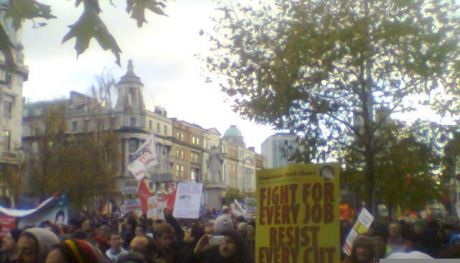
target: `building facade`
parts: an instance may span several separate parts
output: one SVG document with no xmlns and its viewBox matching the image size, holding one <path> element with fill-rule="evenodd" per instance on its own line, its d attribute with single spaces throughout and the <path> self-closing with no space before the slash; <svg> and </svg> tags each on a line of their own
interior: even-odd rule
<svg viewBox="0 0 460 263">
<path fill-rule="evenodd" d="M 104 105 L 94 98 L 72 91 L 69 99 L 64 101 L 55 101 L 32 103 L 25 105 L 25 114 L 23 123 L 24 131 L 23 140 L 29 145 L 35 135 L 33 127 L 39 120 L 44 108 L 57 103 L 63 103 L 67 109 L 66 116 L 69 134 L 73 134 L 110 129 L 116 132 L 119 136 L 122 159 L 119 166 L 119 172 L 116 176 L 118 189 L 124 194 L 133 194 L 137 192 L 137 182 L 127 169 L 129 154 L 135 151 L 147 138 L 152 132 L 155 136 L 156 150 L 159 157 L 159 164 L 149 171 L 148 178 L 151 182 L 153 188 L 167 188 L 168 182 L 189 181 L 197 181 L 207 183 L 209 178 L 208 165 L 208 160 L 212 149 L 217 147 L 224 157 L 223 166 L 223 174 L 225 186 L 237 188 L 244 192 L 255 192 L 255 151 L 245 148 L 244 144 L 230 136 L 221 138 L 218 130 L 214 128 L 205 129 L 198 125 L 168 117 L 166 110 L 157 106 L 153 111 L 146 109 L 143 98 L 142 91 L 144 85 L 139 77 L 135 75 L 133 65 L 130 60 L 126 74 L 117 82 L 118 96 L 116 104 L 111 108 Z"/>
<path fill-rule="evenodd" d="M 291 162 L 288 161 L 290 154 L 297 149 L 298 145 L 296 141 L 296 136 L 288 133 L 277 133 L 270 136 L 262 143 L 261 147 L 261 151 L 265 162 L 263 167 L 270 168 L 274 168 L 281 167 L 286 165 Z"/>
<path fill-rule="evenodd" d="M 22 96 L 23 82 L 27 80 L 28 76 L 28 70 L 24 63 L 22 47 L 18 38 L 19 33 L 15 31 L 11 25 L 6 20 L 4 28 L 12 44 L 12 53 L 15 64 L 14 69 L 8 69 L 6 62 L 5 55 L 0 51 L 0 143 L 0 175 L 2 178 L 0 185 L 1 196 L 10 196 L 11 185 L 8 178 L 15 174 L 18 174 L 21 168 L 21 163 L 23 159 L 23 155 L 21 147 L 21 129 L 23 100 Z M 3 13 L 0 16 L 3 20 Z"/>
</svg>

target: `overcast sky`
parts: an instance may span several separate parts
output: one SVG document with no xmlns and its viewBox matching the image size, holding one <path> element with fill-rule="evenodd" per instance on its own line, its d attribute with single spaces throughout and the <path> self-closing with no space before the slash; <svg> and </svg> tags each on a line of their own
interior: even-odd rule
<svg viewBox="0 0 460 263">
<path fill-rule="evenodd" d="M 230 109 L 230 103 L 216 85 L 205 83 L 205 67 L 196 56 L 205 52 L 208 46 L 206 37 L 199 34 L 200 30 L 213 30 L 209 17 L 214 11 L 214 0 L 176 0 L 170 3 L 166 10 L 168 17 L 150 14 L 147 16 L 148 24 L 138 29 L 135 20 L 130 19 L 125 10 L 125 1 L 112 0 L 117 8 L 104 4 L 102 17 L 122 49 L 122 69 L 115 64 L 115 57 L 109 52 L 105 52 L 93 41 L 89 49 L 77 59 L 73 39 L 61 45 L 62 38 L 68 30 L 68 25 L 72 24 L 78 19 L 81 9 L 74 8 L 74 1 L 52 0 L 42 0 L 41 2 L 52 5 L 53 13 L 58 19 L 50 20 L 45 28 L 33 29 L 31 23 L 24 24 L 22 35 L 22 41 L 25 51 L 25 62 L 29 69 L 29 79 L 24 85 L 23 96 L 30 102 L 68 97 L 71 90 L 89 94 L 89 88 L 94 82 L 95 76 L 109 70 L 117 79 L 125 73 L 128 58 L 133 60 L 135 72 L 144 82 L 144 100 L 148 109 L 153 110 L 155 106 L 164 106 L 168 112 L 168 116 L 195 123 L 205 128 L 216 127 L 222 134 L 232 124 L 237 125 L 245 137 L 246 146 L 254 146 L 260 153 L 260 144 L 274 132 L 270 127 L 258 125 L 242 119 Z M 105 3 L 110 1 L 100 1 Z"/>
</svg>

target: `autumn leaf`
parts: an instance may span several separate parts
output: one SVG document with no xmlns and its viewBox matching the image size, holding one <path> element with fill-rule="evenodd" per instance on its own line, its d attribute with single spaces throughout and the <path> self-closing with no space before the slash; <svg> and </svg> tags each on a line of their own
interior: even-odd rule
<svg viewBox="0 0 460 263">
<path fill-rule="evenodd" d="M 63 37 L 62 44 L 70 39 L 75 37 L 76 41 L 75 45 L 75 49 L 77 52 L 77 56 L 83 53 L 88 47 L 91 39 L 95 38 L 99 44 L 105 51 L 110 49 L 116 58 L 116 62 L 119 66 L 120 62 L 120 56 L 121 50 L 118 45 L 115 39 L 111 34 L 104 23 L 98 15 L 97 9 L 85 7 L 84 11 L 83 13 L 77 22 L 70 26 L 70 31 Z"/>
<path fill-rule="evenodd" d="M 147 9 L 159 15 L 163 15 L 166 16 L 166 15 L 163 10 L 165 8 L 166 4 L 163 2 L 158 1 L 154 0 L 127 0 L 127 5 L 126 9 L 127 13 L 131 13 L 131 18 L 135 19 L 137 21 L 137 25 L 138 27 L 142 27 L 143 23 L 147 23 L 147 20 L 145 18 L 145 10 Z"/>
<path fill-rule="evenodd" d="M 51 19 L 56 17 L 51 14 L 51 6 L 43 4 L 35 0 L 15 0 L 13 1 L 9 1 L 9 4 L 3 4 L 4 7 L 6 7 L 5 13 L 5 17 L 11 18 L 13 27 L 17 30 L 21 27 L 22 23 L 25 19 L 31 19 L 38 18 Z"/>
</svg>

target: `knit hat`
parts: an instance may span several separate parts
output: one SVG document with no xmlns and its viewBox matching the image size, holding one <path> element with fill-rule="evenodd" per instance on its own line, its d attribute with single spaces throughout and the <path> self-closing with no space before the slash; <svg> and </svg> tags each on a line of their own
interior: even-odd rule
<svg viewBox="0 0 460 263">
<path fill-rule="evenodd" d="M 72 239 L 68 239 L 63 242 L 62 251 L 64 255 L 70 262 L 83 263 L 100 263 L 105 262 L 102 255 L 92 244 L 85 240 Z"/>
<path fill-rule="evenodd" d="M 229 230 L 234 230 L 234 227 L 233 222 L 230 216 L 225 214 L 224 214 L 220 216 L 214 221 L 214 233 L 219 234 L 224 231 Z"/>
<path fill-rule="evenodd" d="M 36 263 L 44 263 L 47 255 L 54 245 L 58 244 L 59 242 L 59 238 L 51 231 L 47 229 L 35 227 L 24 230 L 21 235 L 30 235 L 34 237 L 37 242 L 38 248 L 38 262 Z"/>
</svg>

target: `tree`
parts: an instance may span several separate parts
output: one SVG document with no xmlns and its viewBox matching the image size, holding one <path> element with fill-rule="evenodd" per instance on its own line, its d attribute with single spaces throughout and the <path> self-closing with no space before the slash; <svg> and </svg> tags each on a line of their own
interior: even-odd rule
<svg viewBox="0 0 460 263">
<path fill-rule="evenodd" d="M 230 204 L 234 202 L 234 200 L 239 200 L 241 201 L 245 196 L 236 188 L 229 188 L 226 192 L 221 204 L 229 206 Z"/>
<path fill-rule="evenodd" d="M 459 60 L 459 30 L 458 7 L 452 1 L 356 0 L 279 1 L 273 0 L 257 6 L 221 6 L 222 16 L 216 18 L 216 34 L 210 36 L 213 44 L 212 54 L 206 60 L 212 79 L 217 79 L 222 88 L 234 102 L 234 109 L 244 117 L 301 135 L 305 161 L 318 161 L 341 156 L 345 151 L 352 151 L 363 158 L 367 200 L 368 206 L 375 212 L 375 159 L 378 153 L 386 149 L 386 138 L 377 136 L 386 118 L 392 114 L 414 112 L 418 104 L 428 105 L 431 91 L 445 87 L 458 74 L 453 73 Z"/>
<path fill-rule="evenodd" d="M 112 130 L 90 132 L 77 135 L 70 135 L 66 133 L 66 123 L 65 116 L 66 110 L 64 104 L 53 107 L 49 107 L 45 112 L 35 139 L 36 145 L 35 153 L 31 160 L 31 192 L 38 196 L 48 196 L 56 192 L 66 192 L 69 197 L 72 208 L 79 210 L 83 208 L 91 208 L 95 200 L 99 198 L 107 198 L 115 191 L 115 177 L 120 159 L 120 152 L 117 135 Z"/>
<path fill-rule="evenodd" d="M 94 38 L 102 49 L 111 51 L 116 58 L 117 64 L 120 64 L 120 56 L 121 50 L 116 41 L 100 16 L 102 10 L 98 0 L 75 0 L 75 7 L 82 5 L 83 9 L 81 16 L 73 25 L 69 26 L 69 30 L 63 38 L 63 43 L 75 37 L 75 49 L 78 55 L 82 54 L 88 47 L 90 40 Z M 38 27 L 46 25 L 44 22 L 35 23 L 36 19 L 43 19 L 47 20 L 55 18 L 52 12 L 51 6 L 42 3 L 36 0 L 7 0 L 0 4 L 0 11 L 3 11 L 5 19 L 0 19 L 0 50 L 4 54 L 7 66 L 13 69 L 15 65 L 13 53 L 13 49 L 15 45 L 9 35 L 10 34 L 9 27 L 13 27 L 16 32 L 26 20 L 30 20 Z M 145 15 L 145 11 L 150 11 L 156 14 L 165 15 L 164 10 L 166 8 L 167 0 L 126 0 L 126 11 L 131 17 L 137 21 L 137 26 L 140 27 L 147 22 Z M 111 0 L 110 4 L 115 7 L 115 3 Z"/>
<path fill-rule="evenodd" d="M 415 125 L 410 127 L 404 126 L 401 122 L 393 121 L 386 124 L 384 129 L 380 131 L 386 135 L 388 145 L 385 150 L 378 153 L 375 157 L 376 191 L 379 201 L 386 203 L 391 212 L 398 206 L 402 208 L 421 209 L 426 204 L 440 198 L 440 185 L 437 179 L 441 159 L 437 152 L 431 144 L 420 140 L 420 136 L 416 136 L 415 130 L 421 128 Z M 352 185 L 352 189 L 359 189 L 359 185 L 363 185 L 364 180 L 363 167 L 364 160 L 350 152 L 350 155 L 346 156 L 345 160 L 347 169 L 345 175 L 346 184 Z"/>
</svg>

